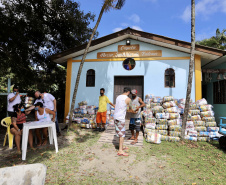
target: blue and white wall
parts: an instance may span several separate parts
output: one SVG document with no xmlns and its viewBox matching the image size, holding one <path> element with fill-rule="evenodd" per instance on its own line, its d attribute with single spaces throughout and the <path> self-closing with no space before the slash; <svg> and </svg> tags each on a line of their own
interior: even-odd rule
<svg viewBox="0 0 226 185">
<path fill-rule="evenodd" d="M 146 60 L 138 61 L 135 57 L 136 65 L 134 69 L 130 71 L 125 70 L 122 65 L 123 60 L 121 61 L 113 61 L 91 62 L 85 62 L 83 68 L 79 85 L 76 101 L 76 108 L 79 102 L 86 100 L 89 105 L 94 105 L 98 106 L 99 90 L 102 86 L 106 90 L 106 94 L 113 103 L 114 95 L 114 76 L 144 76 L 144 96 L 151 93 L 152 94 L 163 97 L 164 96 L 171 95 L 177 98 L 185 98 L 186 96 L 187 85 L 189 68 L 189 60 L 158 60 L 154 61 L 152 60 L 148 61 Z M 189 54 L 177 51 L 146 43 L 134 40 L 131 40 L 131 44 L 140 44 L 140 50 L 162 50 L 162 57 L 189 57 Z M 116 43 L 89 53 L 85 59 L 97 59 L 97 52 L 117 52 L 118 48 L 118 45 L 125 45 L 125 40 L 120 42 Z M 164 73 L 167 68 L 173 68 L 175 71 L 175 88 L 165 88 L 164 83 Z M 73 93 L 78 70 L 80 63 L 78 62 L 73 62 L 72 65 L 71 90 L 70 97 L 71 101 Z M 86 72 L 90 69 L 94 69 L 96 76 L 95 83 L 95 87 L 86 87 Z M 193 79 L 193 84 L 191 97 L 194 102 L 195 100 L 195 91 L 194 76 Z M 82 59 L 82 56 L 78 57 L 72 59 L 77 60 Z"/>
</svg>

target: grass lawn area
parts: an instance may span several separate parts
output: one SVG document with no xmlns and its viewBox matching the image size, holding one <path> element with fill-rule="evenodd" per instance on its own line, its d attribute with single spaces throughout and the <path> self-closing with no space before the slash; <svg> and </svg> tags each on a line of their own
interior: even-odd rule
<svg viewBox="0 0 226 185">
<path fill-rule="evenodd" d="M 11 152 L 4 150 L 0 150 L 0 167 L 4 167 L 24 164 L 39 163 L 45 164 L 47 168 L 46 184 L 222 184 L 226 184 L 226 158 L 225 151 L 220 150 L 217 142 L 179 142 L 175 143 L 167 142 L 163 142 L 157 145 L 144 142 L 144 147 L 129 147 L 129 157 L 121 157 L 117 156 L 117 147 L 111 144 L 101 143 L 97 142 L 100 137 L 99 133 L 92 132 L 91 130 L 80 130 L 76 135 L 74 131 L 67 132 L 63 132 L 63 136 L 58 138 L 59 146 L 59 152 L 56 154 L 53 146 L 48 145 L 47 147 L 37 149 L 36 151 L 27 151 L 27 161 L 22 161 L 20 156 L 15 153 L 16 149 Z"/>
</svg>

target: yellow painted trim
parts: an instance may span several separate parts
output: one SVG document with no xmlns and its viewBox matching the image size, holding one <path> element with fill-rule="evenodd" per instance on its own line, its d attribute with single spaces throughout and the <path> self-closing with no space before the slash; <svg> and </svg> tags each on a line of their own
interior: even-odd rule
<svg viewBox="0 0 226 185">
<path fill-rule="evenodd" d="M 70 97 L 71 85 L 72 69 L 72 58 L 70 59 L 68 59 L 67 64 L 67 70 L 66 81 L 66 85 L 65 100 L 65 110 L 64 123 L 66 120 L 66 116 L 67 116 L 70 109 Z"/>
<path fill-rule="evenodd" d="M 191 58 L 189 57 L 154 57 L 150 58 L 146 57 L 148 58 L 135 58 L 133 59 L 140 60 L 188 60 Z M 106 59 L 86 59 L 85 62 L 98 62 L 113 61 L 122 61 L 126 59 L 127 58 L 113 58 L 109 59 L 110 58 Z M 81 62 L 81 60 L 72 60 L 72 62 Z"/>
<path fill-rule="evenodd" d="M 195 65 L 195 97 L 196 101 L 202 99 L 202 79 L 201 64 L 201 56 L 197 55 L 195 55 L 195 63 L 194 61 Z"/>
</svg>

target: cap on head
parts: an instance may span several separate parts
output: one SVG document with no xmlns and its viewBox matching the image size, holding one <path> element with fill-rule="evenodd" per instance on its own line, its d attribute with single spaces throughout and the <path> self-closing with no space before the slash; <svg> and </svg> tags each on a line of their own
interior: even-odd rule
<svg viewBox="0 0 226 185">
<path fill-rule="evenodd" d="M 131 94 L 137 94 L 137 90 L 135 89 L 134 88 L 131 92 Z"/>
</svg>

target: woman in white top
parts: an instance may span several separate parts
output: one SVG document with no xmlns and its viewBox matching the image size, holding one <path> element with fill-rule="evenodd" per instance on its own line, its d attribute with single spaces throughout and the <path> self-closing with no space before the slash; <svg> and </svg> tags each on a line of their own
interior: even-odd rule
<svg viewBox="0 0 226 185">
<path fill-rule="evenodd" d="M 35 105 L 35 117 L 36 121 L 55 121 L 55 112 L 50 110 L 51 109 L 46 108 L 43 108 L 43 103 L 39 102 L 38 101 Z M 44 137 L 44 141 L 42 142 L 41 136 L 40 134 L 40 130 L 42 129 L 36 129 L 36 134 L 38 138 L 39 141 L 37 146 L 46 145 L 47 143 L 47 132 L 48 128 L 46 127 L 47 128 L 43 128 L 42 130 Z M 52 114 L 53 116 L 52 120 L 51 119 L 49 114 Z"/>
</svg>

